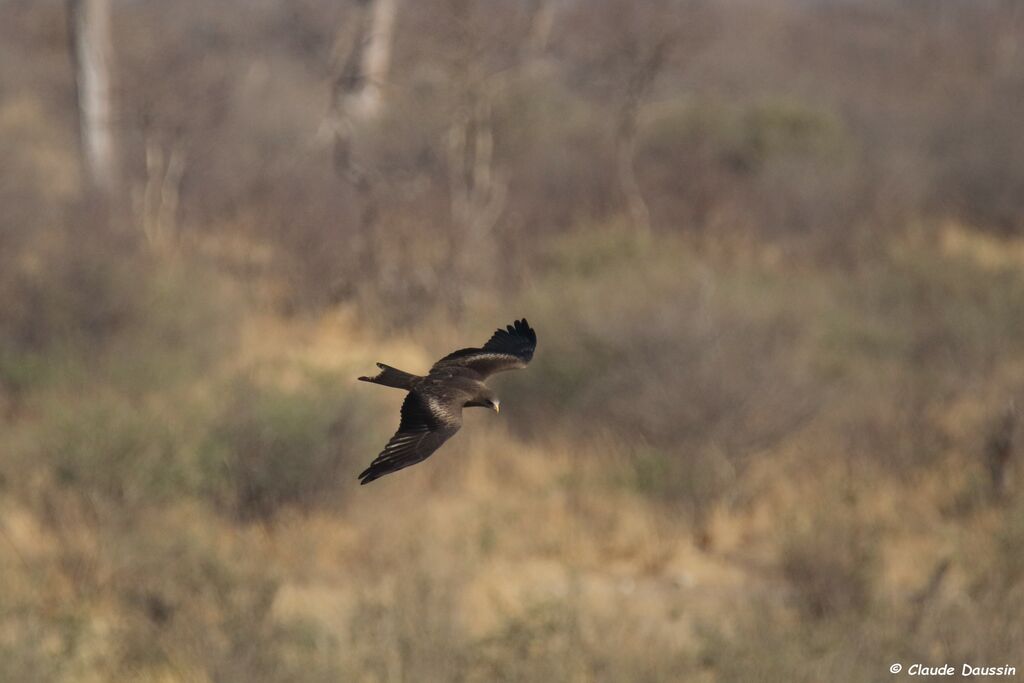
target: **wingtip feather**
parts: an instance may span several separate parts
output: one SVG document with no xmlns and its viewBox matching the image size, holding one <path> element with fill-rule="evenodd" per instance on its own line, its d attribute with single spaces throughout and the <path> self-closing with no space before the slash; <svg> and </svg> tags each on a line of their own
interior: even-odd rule
<svg viewBox="0 0 1024 683">
<path fill-rule="evenodd" d="M 515 322 L 515 330 L 535 343 L 536 341 L 536 333 L 530 325 L 525 317 Z"/>
</svg>

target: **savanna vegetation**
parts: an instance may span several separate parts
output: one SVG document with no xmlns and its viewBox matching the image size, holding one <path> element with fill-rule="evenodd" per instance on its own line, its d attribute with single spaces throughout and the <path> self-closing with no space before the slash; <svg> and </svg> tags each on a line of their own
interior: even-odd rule
<svg viewBox="0 0 1024 683">
<path fill-rule="evenodd" d="M 891 662 L 1024 666 L 1024 502 L 1018 418 L 1024 392 L 1024 9 L 1016 0 L 655 0 L 471 0 L 251 1 L 5 0 L 0 18 L 0 680 L 29 682 L 888 681 Z M 524 314 L 540 334 L 532 366 L 494 379 L 503 412 L 467 411 L 467 427 L 429 462 L 359 488 L 355 478 L 395 429 L 401 393 L 355 382 L 379 359 L 414 371 Z M 67 14 L 96 2 L 109 8 L 111 117 L 90 117 L 79 23 Z M 107 162 L 89 153 L 89 137 L 105 127 L 115 147 Z"/>
</svg>

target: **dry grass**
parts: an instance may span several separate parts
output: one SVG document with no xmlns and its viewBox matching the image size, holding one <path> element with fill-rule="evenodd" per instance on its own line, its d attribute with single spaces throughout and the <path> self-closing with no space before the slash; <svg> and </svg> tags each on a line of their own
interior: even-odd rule
<svg viewBox="0 0 1024 683">
<path fill-rule="evenodd" d="M 991 413 L 985 406 L 1020 381 L 1020 359 L 942 368 L 959 373 L 985 368 L 1001 379 L 984 394 L 958 392 L 933 399 L 917 419 L 941 435 L 942 450 L 888 463 L 864 445 L 900 453 L 902 428 L 886 423 L 874 407 L 877 366 L 856 354 L 905 354 L 904 329 L 891 340 L 845 335 L 842 365 L 835 366 L 835 317 L 847 316 L 842 330 L 863 329 L 888 310 L 847 304 L 842 287 L 808 297 L 779 298 L 792 287 L 770 268 L 758 271 L 703 259 L 692 264 L 698 280 L 663 275 L 686 254 L 684 244 L 665 241 L 657 251 L 615 249 L 622 268 L 648 263 L 642 280 L 652 312 L 668 299 L 715 324 L 770 338 L 779 319 L 798 323 L 770 367 L 789 374 L 796 358 L 822 370 L 779 379 L 817 391 L 820 405 L 752 449 L 734 445 L 709 462 L 697 455 L 724 448 L 707 418 L 679 444 L 629 415 L 663 402 L 639 386 L 630 413 L 597 383 L 628 390 L 600 367 L 621 353 L 609 345 L 642 323 L 645 309 L 634 307 L 612 326 L 591 312 L 586 282 L 597 286 L 620 265 L 551 270 L 578 304 L 578 320 L 561 320 L 533 293 L 536 326 L 547 333 L 535 364 L 526 372 L 496 380 L 512 416 L 469 413 L 465 430 L 431 461 L 368 487 L 355 487 L 354 473 L 391 431 L 400 394 L 357 385 L 352 378 L 377 358 L 418 370 L 450 344 L 446 335 L 379 335 L 350 314 L 291 320 L 249 315 L 222 359 L 173 388 L 106 375 L 103 391 L 81 406 L 48 384 L 30 393 L 7 443 L 16 455 L 4 468 L 6 506 L 2 570 L 9 586 L 3 639 L 5 675 L 43 680 L 295 680 L 425 680 L 709 680 L 873 678 L 876 663 L 908 656 L 1008 657 L 1013 627 L 1009 615 L 1021 576 L 1012 502 L 994 506 L 974 482 L 985 473 L 977 453 Z M 676 345 L 651 343 L 631 372 L 648 382 L 664 380 L 664 367 L 707 341 L 682 335 Z M 712 376 L 753 362 L 746 346 L 727 343 L 710 359 Z M 797 395 L 777 388 L 761 400 L 777 417 L 805 405 Z M 951 635 L 950 618 L 978 624 L 987 640 Z M 868 441 L 844 437 L 851 416 L 879 431 Z M 601 310 L 626 310 L 627 293 L 598 297 Z M 578 364 L 576 380 L 559 385 L 559 359 Z M 860 641 L 839 646 L 850 627 L 865 634 Z M 958 251 L 928 257 L 962 266 Z M 842 380 L 842 399 L 819 383 Z M 988 337 L 974 329 L 960 344 Z M 718 400 L 697 391 L 687 401 Z M 262 498 L 245 498 L 262 481 Z M 575 345 L 593 356 L 569 355 Z"/>
<path fill-rule="evenodd" d="M 0 681 L 169 683 L 599 681 L 880 681 L 891 661 L 1014 663 L 1024 639 L 1024 471 L 1016 411 L 1024 404 L 1024 250 L 1020 159 L 1021 13 L 1005 2 L 853 3 L 660 2 L 500 3 L 501 11 L 449 0 L 402 3 L 383 118 L 354 130 L 351 164 L 318 131 L 359 3 L 139 2 L 116 4 L 119 133 L 125 172 L 122 207 L 97 202 L 80 180 L 61 2 L 0 2 L 0 609 Z M 495 377 L 503 412 L 468 411 L 465 429 L 429 461 L 361 488 L 354 477 L 394 431 L 401 393 L 355 381 L 381 360 L 412 371 L 524 314 L 539 331 L 541 345 L 529 370 Z M 146 242 L 134 198 L 156 179 L 144 156 L 155 147 L 185 160 L 177 211 L 158 245 Z M 651 225 L 626 214 L 625 162 L 631 162 Z M 455 209 L 462 189 L 478 201 L 503 199 L 493 223 Z M 557 5 L 550 34 L 526 10 Z M 649 45 L 676 40 L 654 75 Z M 464 155 L 452 153 L 458 133 L 468 136 Z M 993 475 L 993 451 L 1011 453 Z M 620 120 L 634 103 L 637 130 Z"/>
</svg>

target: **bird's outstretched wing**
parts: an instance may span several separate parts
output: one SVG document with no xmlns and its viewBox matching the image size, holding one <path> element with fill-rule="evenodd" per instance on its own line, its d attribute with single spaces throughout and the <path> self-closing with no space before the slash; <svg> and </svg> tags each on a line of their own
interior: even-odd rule
<svg viewBox="0 0 1024 683">
<path fill-rule="evenodd" d="M 443 396 L 425 395 L 418 391 L 409 391 L 401 408 L 401 419 L 399 429 L 370 466 L 359 475 L 360 483 L 366 484 L 378 478 L 422 461 L 428 457 L 461 428 L 461 410 L 450 405 Z"/>
<path fill-rule="evenodd" d="M 537 335 L 525 319 L 515 321 L 505 329 L 498 329 L 482 348 L 467 348 L 455 351 L 436 362 L 430 372 L 451 368 L 469 368 L 485 378 L 494 373 L 508 370 L 525 368 L 532 358 L 537 344 Z"/>
</svg>

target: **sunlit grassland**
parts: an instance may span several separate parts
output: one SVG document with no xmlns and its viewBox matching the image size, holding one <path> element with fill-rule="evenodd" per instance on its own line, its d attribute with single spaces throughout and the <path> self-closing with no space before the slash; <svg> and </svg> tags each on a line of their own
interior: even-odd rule
<svg viewBox="0 0 1024 683">
<path fill-rule="evenodd" d="M 879 663 L 910 657 L 1007 658 L 1019 636 L 1021 513 L 1019 500 L 992 501 L 980 453 L 992 418 L 1023 379 L 1019 330 L 1024 291 L 1018 264 L 993 263 L 964 242 L 900 243 L 861 273 L 785 267 L 743 248 L 709 257 L 680 239 L 639 239 L 608 229 L 558 241 L 537 278 L 512 298 L 475 309 L 455 328 L 439 321 L 403 332 L 381 329 L 344 309 L 324 316 L 279 317 L 226 286 L 216 298 L 189 296 L 194 271 L 153 256 L 128 296 L 119 287 L 94 289 L 122 311 L 110 328 L 53 317 L 84 335 L 52 348 L 56 364 L 36 373 L 20 362 L 16 328 L 8 328 L 4 380 L 18 389 L 8 397 L 2 477 L 4 511 L 2 675 L 13 680 L 608 680 L 872 679 Z M 542 341 L 529 370 L 495 379 L 505 407 L 500 416 L 470 411 L 464 431 L 430 461 L 364 488 L 353 478 L 394 428 L 401 394 L 354 381 L 375 359 L 422 371 L 434 357 L 516 315 L 528 315 Z"/>
</svg>

